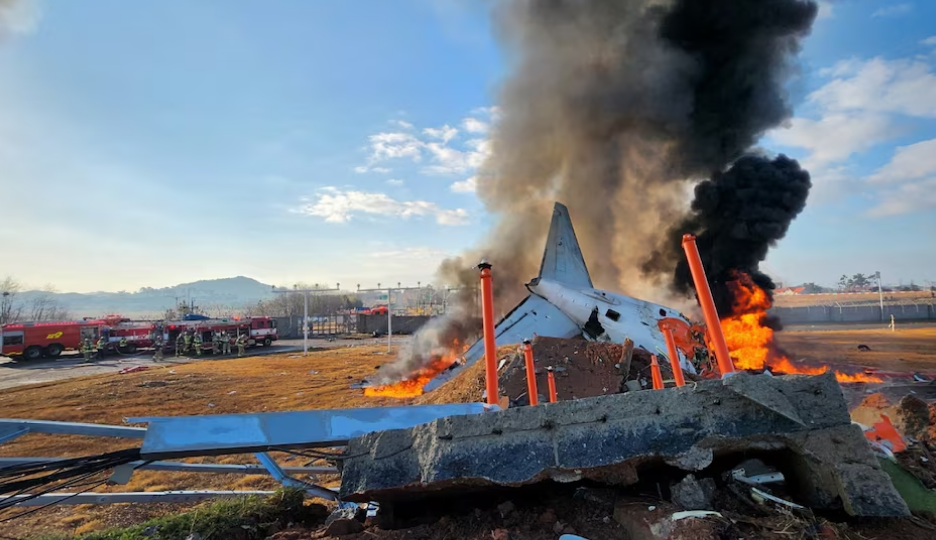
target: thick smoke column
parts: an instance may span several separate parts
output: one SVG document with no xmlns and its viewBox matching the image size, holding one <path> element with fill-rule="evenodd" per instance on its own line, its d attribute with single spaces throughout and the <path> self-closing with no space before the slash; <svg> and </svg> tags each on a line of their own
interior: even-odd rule
<svg viewBox="0 0 936 540">
<path fill-rule="evenodd" d="M 690 215 L 671 229 L 668 250 L 657 252 L 649 266 L 665 271 L 673 269 L 673 285 L 682 294 L 690 295 L 693 288 L 691 275 L 680 245 L 682 234 L 689 232 L 697 235 L 697 243 L 720 317 L 731 315 L 734 296 L 729 283 L 734 280 L 737 271 L 748 274 L 757 286 L 769 294 L 775 288 L 772 280 L 759 270 L 759 264 L 766 258 L 768 249 L 785 236 L 792 220 L 804 209 L 811 184 L 810 175 L 794 160 L 782 155 L 772 160 L 762 156 L 749 155 L 739 159 L 725 172 L 716 173 L 712 178 L 697 185 Z"/>
<path fill-rule="evenodd" d="M 568 205 L 595 285 L 656 301 L 670 301 L 661 285 L 661 272 L 671 276 L 673 265 L 666 270 L 643 264 L 654 249 L 666 251 L 668 230 L 685 216 L 690 182 L 709 177 L 743 155 L 768 130 L 791 116 L 783 85 L 791 71 L 792 61 L 818 10 L 815 2 L 800 0 L 508 0 L 495 5 L 495 22 L 511 68 L 499 97 L 499 121 L 492 135 L 492 154 L 479 173 L 477 193 L 497 222 L 481 247 L 443 265 L 440 275 L 474 289 L 479 275 L 472 268 L 483 256 L 493 264 L 497 312 L 502 315 L 527 293 L 521 285 L 536 275 L 554 200 Z M 429 349 L 413 348 L 399 359 L 404 366 L 416 367 L 425 361 Z"/>
</svg>

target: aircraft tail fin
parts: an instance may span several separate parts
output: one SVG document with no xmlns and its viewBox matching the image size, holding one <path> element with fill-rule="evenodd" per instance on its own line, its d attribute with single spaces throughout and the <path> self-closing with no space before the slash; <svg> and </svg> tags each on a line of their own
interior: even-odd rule
<svg viewBox="0 0 936 540">
<path fill-rule="evenodd" d="M 575 234 L 567 207 L 560 203 L 556 202 L 541 265 L 539 277 L 576 287 L 585 288 L 594 288 L 592 283 L 578 242 Z"/>
</svg>

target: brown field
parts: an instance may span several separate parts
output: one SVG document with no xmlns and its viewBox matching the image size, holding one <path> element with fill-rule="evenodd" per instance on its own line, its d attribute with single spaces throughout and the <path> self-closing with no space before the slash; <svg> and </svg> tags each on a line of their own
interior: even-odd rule
<svg viewBox="0 0 936 540">
<path fill-rule="evenodd" d="M 914 327 L 901 329 L 894 332 L 886 329 L 865 329 L 859 330 L 845 329 L 807 331 L 783 331 L 776 334 L 776 340 L 794 362 L 803 361 L 812 364 L 850 364 L 875 367 L 891 371 L 936 373 L 936 327 Z M 858 351 L 858 344 L 868 345 L 872 351 Z"/>
<path fill-rule="evenodd" d="M 880 298 L 877 292 L 870 293 L 824 294 L 780 295 L 774 296 L 774 307 L 801 307 L 817 305 L 832 305 L 839 303 L 878 302 Z M 930 291 L 920 291 L 918 292 L 888 292 L 884 293 L 885 302 L 893 302 L 906 303 L 932 301 Z"/>
<path fill-rule="evenodd" d="M 98 375 L 0 391 L 0 417 L 119 424 L 128 416 L 188 415 L 396 405 L 414 401 L 364 397 L 362 391 L 349 389 L 350 384 L 370 376 L 378 365 L 389 361 L 383 344 L 314 351 L 305 358 L 294 354 L 164 366 L 139 373 Z M 909 328 L 896 331 L 876 330 L 787 331 L 777 333 L 777 342 L 789 352 L 792 360 L 817 364 L 844 363 L 873 366 L 890 370 L 936 372 L 936 328 Z M 8 537 L 53 532 L 84 533 L 110 526 L 132 523 L 185 508 L 183 505 L 56 506 L 2 526 Z M 277 486 L 265 476 L 215 475 L 139 471 L 127 486 L 99 487 L 99 491 L 145 491 L 191 489 L 273 489 Z M 97 438 L 29 435 L 0 447 L 0 456 L 37 456 L 64 457 L 86 455 L 132 446 L 133 442 Z M 414 400 L 421 403 L 437 403 L 470 399 L 464 387 L 449 383 L 437 392 Z M 193 462 L 252 463 L 252 455 L 188 460 Z M 480 393 L 484 373 L 478 368 L 465 373 L 467 384 Z M 278 455 L 279 462 L 298 466 L 305 461 Z M 166 381 L 166 387 L 141 387 L 146 381 Z M 325 485 L 335 485 L 338 478 L 319 478 Z M 870 346 L 871 352 L 857 351 L 858 343 Z"/>
<path fill-rule="evenodd" d="M 366 398 L 360 390 L 350 390 L 349 385 L 373 373 L 375 367 L 388 360 L 385 344 L 316 351 L 305 357 L 293 354 L 173 365 L 125 375 L 113 374 L 90 376 L 44 384 L 19 387 L 0 391 L 0 417 L 119 424 L 128 416 L 162 416 L 233 413 L 394 405 L 402 401 L 388 398 Z M 55 507 L 0 526 L 5 534 L 18 535 L 63 532 L 80 534 L 110 526 L 136 522 L 177 510 L 179 505 L 157 505 L 67 506 Z M 265 476 L 216 475 L 151 471 L 136 472 L 128 485 L 98 488 L 94 491 L 148 491 L 194 489 L 229 489 L 252 490 L 276 489 L 277 485 Z M 0 457 L 21 456 L 73 457 L 135 446 L 138 442 L 86 437 L 32 434 L 0 446 Z M 203 463 L 257 463 L 251 455 L 186 460 Z M 300 465 L 308 460 L 281 455 L 276 458 L 283 464 Z M 166 381 L 168 386 L 148 388 L 140 385 L 148 381 Z M 335 485 L 337 478 L 319 478 L 320 483 Z"/>
</svg>

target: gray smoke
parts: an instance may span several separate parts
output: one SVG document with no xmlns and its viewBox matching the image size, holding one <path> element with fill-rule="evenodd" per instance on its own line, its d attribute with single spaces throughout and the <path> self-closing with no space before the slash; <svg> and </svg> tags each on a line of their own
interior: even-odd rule
<svg viewBox="0 0 936 540">
<path fill-rule="evenodd" d="M 0 40 L 13 34 L 30 32 L 34 27 L 38 18 L 38 9 L 33 0 L 0 0 Z"/>
<path fill-rule="evenodd" d="M 521 285 L 536 275 L 554 200 L 568 205 L 595 286 L 662 302 L 674 302 L 663 285 L 673 270 L 645 273 L 643 264 L 652 252 L 665 244 L 668 231 L 686 215 L 693 184 L 722 170 L 752 147 L 764 132 L 791 116 L 784 85 L 794 67 L 793 60 L 818 11 L 813 0 L 510 0 L 499 3 L 493 13 L 511 69 L 499 95 L 500 119 L 493 134 L 492 155 L 479 173 L 478 195 L 497 222 L 481 247 L 443 265 L 441 276 L 474 288 L 479 274 L 470 268 L 483 257 L 493 264 L 497 311 L 502 315 L 527 293 Z M 415 348 L 398 359 L 403 366 L 416 367 L 425 361 L 423 352 Z"/>
</svg>

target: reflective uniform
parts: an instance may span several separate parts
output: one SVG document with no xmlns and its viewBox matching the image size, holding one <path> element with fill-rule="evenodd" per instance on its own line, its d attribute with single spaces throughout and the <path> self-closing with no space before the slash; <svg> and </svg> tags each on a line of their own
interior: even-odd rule
<svg viewBox="0 0 936 540">
<path fill-rule="evenodd" d="M 196 334 L 193 339 L 194 347 L 196 354 L 196 355 L 200 356 L 202 352 L 202 340 L 200 336 L 201 335 Z"/>
<path fill-rule="evenodd" d="M 238 351 L 238 356 L 243 356 L 245 352 L 246 340 L 247 342 L 246 336 L 241 335 L 237 337 L 236 343 Z"/>
<path fill-rule="evenodd" d="M 85 339 L 82 344 L 81 351 L 84 357 L 84 362 L 90 363 L 92 355 L 93 349 L 92 344 L 90 339 Z"/>
<path fill-rule="evenodd" d="M 154 354 L 153 361 L 161 361 L 163 358 L 163 340 L 162 336 L 157 336 L 154 341 Z"/>
<path fill-rule="evenodd" d="M 187 332 L 184 335 L 184 345 L 183 354 L 188 354 L 191 350 L 192 339 L 192 335 Z"/>
<path fill-rule="evenodd" d="M 119 341 L 119 342 L 118 346 L 120 351 L 126 351 L 128 343 L 126 338 L 122 337 Z"/>
<path fill-rule="evenodd" d="M 175 356 L 180 357 L 184 350 L 184 337 L 181 333 L 176 339 L 175 348 Z"/>
<path fill-rule="evenodd" d="M 103 337 L 98 339 L 96 346 L 98 358 L 102 358 L 106 354 L 107 340 Z"/>
</svg>

